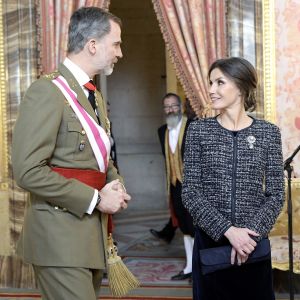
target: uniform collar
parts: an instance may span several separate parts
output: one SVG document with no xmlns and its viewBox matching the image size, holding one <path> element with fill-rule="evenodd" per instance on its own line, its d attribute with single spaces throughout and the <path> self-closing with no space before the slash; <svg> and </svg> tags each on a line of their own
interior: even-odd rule
<svg viewBox="0 0 300 300">
<path fill-rule="evenodd" d="M 81 86 L 82 86 L 90 80 L 89 76 L 77 65 L 73 62 L 67 57 L 64 61 L 63 63 L 69 70 L 75 78 L 79 84 Z"/>
</svg>

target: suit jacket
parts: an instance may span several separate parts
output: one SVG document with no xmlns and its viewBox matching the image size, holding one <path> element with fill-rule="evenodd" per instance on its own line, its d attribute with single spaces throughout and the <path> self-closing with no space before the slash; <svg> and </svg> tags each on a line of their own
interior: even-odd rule
<svg viewBox="0 0 300 300">
<path fill-rule="evenodd" d="M 107 215 L 102 214 L 96 209 L 90 216 L 86 213 L 94 194 L 94 189 L 74 179 L 66 179 L 50 169 L 49 165 L 70 168 L 98 170 L 98 166 L 89 142 L 80 122 L 59 89 L 52 83 L 53 79 L 61 74 L 67 81 L 69 85 L 77 94 L 77 99 L 86 111 L 97 121 L 96 115 L 82 89 L 72 74 L 62 63 L 57 71 L 34 82 L 27 91 L 20 106 L 19 115 L 14 130 L 12 146 L 12 162 L 14 175 L 18 185 L 30 193 L 25 212 L 23 228 L 16 251 L 27 262 L 42 266 L 61 266 L 95 268 L 100 269 L 105 267 L 105 250 L 107 231 Z M 99 92 L 97 98 L 99 103 L 98 110 L 101 126 L 106 129 L 107 124 L 105 104 Z M 107 175 L 107 183 L 120 177 L 110 160 Z M 79 145 L 83 141 L 85 145 L 83 151 L 79 151 Z M 66 208 L 67 212 L 53 207 L 55 206 Z"/>
</svg>

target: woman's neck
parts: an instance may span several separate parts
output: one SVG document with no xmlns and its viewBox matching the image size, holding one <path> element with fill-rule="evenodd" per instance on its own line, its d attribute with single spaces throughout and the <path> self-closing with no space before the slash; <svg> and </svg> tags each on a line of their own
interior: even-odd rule
<svg viewBox="0 0 300 300">
<path fill-rule="evenodd" d="M 251 125 L 252 121 L 252 120 L 247 114 L 245 110 L 242 110 L 235 113 L 225 110 L 221 112 L 217 119 L 221 126 L 229 130 L 236 131 L 240 130 L 247 127 Z"/>
</svg>

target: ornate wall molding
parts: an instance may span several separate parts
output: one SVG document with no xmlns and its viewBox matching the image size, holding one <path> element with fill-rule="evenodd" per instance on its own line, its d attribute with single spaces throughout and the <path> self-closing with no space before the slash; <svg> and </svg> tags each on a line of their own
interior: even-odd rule
<svg viewBox="0 0 300 300">
<path fill-rule="evenodd" d="M 4 37 L 3 14 L 3 4 L 0 0 L 0 167 L 0 189 L 5 191 L 8 187 L 8 154 L 7 131 L 7 111 L 6 98 L 7 100 L 6 93 L 6 83 L 5 60 Z"/>
<path fill-rule="evenodd" d="M 263 44 L 263 71 L 264 93 L 264 119 L 274 123 L 276 123 L 276 92 L 275 88 L 276 80 L 276 71 L 275 48 L 275 11 L 274 0 L 262 0 L 263 20 L 263 36 L 262 40 Z"/>
<path fill-rule="evenodd" d="M 277 69 L 276 60 L 276 27 L 275 4 L 275 0 L 262 0 L 263 22 L 263 36 L 262 40 L 263 44 L 263 70 L 264 92 L 264 119 L 273 123 L 278 124 L 277 115 L 277 106 L 276 83 L 276 67 Z M 300 178 L 293 178 L 292 183 L 293 189 L 300 189 Z"/>
</svg>

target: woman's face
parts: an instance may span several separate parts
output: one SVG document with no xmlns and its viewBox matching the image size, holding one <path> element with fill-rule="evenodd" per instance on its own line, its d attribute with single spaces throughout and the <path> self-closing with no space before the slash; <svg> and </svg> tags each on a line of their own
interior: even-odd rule
<svg viewBox="0 0 300 300">
<path fill-rule="evenodd" d="M 220 110 L 227 109 L 242 105 L 242 101 L 243 101 L 240 90 L 239 90 L 234 81 L 230 78 L 224 75 L 220 70 L 221 69 L 215 68 L 217 69 L 213 69 L 210 75 L 210 85 L 209 92 L 210 98 L 212 102 L 212 108 Z"/>
</svg>

